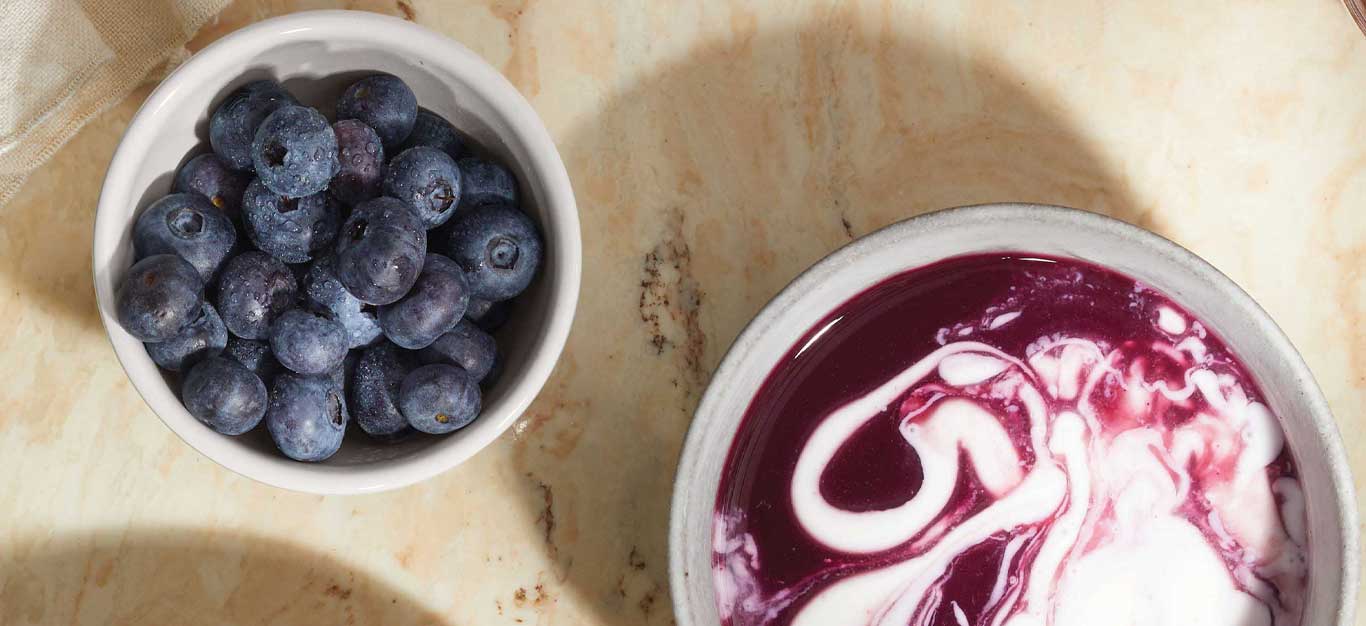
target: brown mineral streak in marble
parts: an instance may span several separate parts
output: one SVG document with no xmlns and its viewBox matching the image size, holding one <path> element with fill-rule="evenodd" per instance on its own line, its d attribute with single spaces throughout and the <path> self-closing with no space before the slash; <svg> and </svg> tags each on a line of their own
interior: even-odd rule
<svg viewBox="0 0 1366 626">
<path fill-rule="evenodd" d="M 459 468 L 398 492 L 339 499 L 286 493 L 233 475 L 184 445 L 149 412 L 113 358 L 94 307 L 88 250 L 101 178 L 125 125 L 152 88 L 147 84 L 86 127 L 0 211 L 0 340 L 0 366 L 11 378 L 0 391 L 0 453 L 23 479 L 0 484 L 0 504 L 13 513 L 0 537 L 0 624 L 195 623 L 194 615 L 221 615 L 231 623 L 356 624 L 662 626 L 671 623 L 665 537 L 671 481 L 685 430 L 709 374 L 742 327 L 791 277 L 853 237 L 929 209 L 988 201 L 1038 201 L 1088 208 L 1143 225 L 1194 249 L 1249 290 L 1285 329 L 1317 374 L 1342 427 L 1357 476 L 1366 472 L 1366 215 L 1366 99 L 1346 97 L 1366 86 L 1366 41 L 1338 4 L 1099 3 L 1070 0 L 1025 5 L 959 1 L 920 3 L 881 1 L 636 3 L 403 0 L 239 0 L 195 36 L 192 52 L 248 23 L 300 8 L 360 8 L 411 19 L 460 41 L 504 72 L 545 120 L 575 185 L 583 233 L 583 289 L 567 349 L 545 389 L 507 436 Z M 551 601 L 519 608 L 508 591 L 543 579 Z M 554 493 L 553 553 L 547 546 L 546 497 L 537 481 Z M 325 594 L 333 584 L 353 592 L 346 601 Z"/>
</svg>

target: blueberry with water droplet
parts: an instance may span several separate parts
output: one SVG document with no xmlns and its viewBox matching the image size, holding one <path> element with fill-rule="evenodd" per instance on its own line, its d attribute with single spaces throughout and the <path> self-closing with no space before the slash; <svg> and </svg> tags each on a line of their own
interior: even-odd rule
<svg viewBox="0 0 1366 626">
<path fill-rule="evenodd" d="M 462 185 L 461 172 L 454 161 L 443 152 L 434 148 L 418 146 L 404 151 L 392 159 L 385 173 L 384 184 L 385 194 L 403 201 L 419 215 L 428 229 L 437 227 L 449 220 L 456 212 L 461 203 Z"/>
<path fill-rule="evenodd" d="M 210 142 L 214 152 L 219 155 L 228 166 L 240 171 L 251 171 L 253 167 L 251 149 L 257 130 L 265 119 L 281 106 L 297 104 L 296 100 L 277 83 L 271 80 L 260 80 L 245 84 L 233 92 L 215 109 L 210 118 L 209 129 Z"/>
<path fill-rule="evenodd" d="M 494 161 L 476 157 L 461 159 L 457 164 L 461 174 L 461 186 L 460 210 L 462 211 L 489 204 L 501 204 L 517 206 L 518 200 L 516 178 L 509 169 Z"/>
<path fill-rule="evenodd" d="M 253 429 L 264 417 L 268 404 L 268 395 L 266 386 L 260 378 L 241 364 L 231 359 L 220 357 L 210 357 L 194 365 L 188 372 L 182 384 L 181 393 L 182 400 L 188 412 L 201 422 L 218 432 L 227 435 L 240 435 Z"/>
<path fill-rule="evenodd" d="M 128 271 L 115 294 L 116 315 L 121 327 L 143 343 L 170 340 L 202 313 L 204 286 L 199 274 L 189 262 L 176 255 L 161 254 L 147 257 L 134 264 Z"/>
<path fill-rule="evenodd" d="M 363 302 L 378 305 L 390 304 L 405 295 L 417 279 L 426 255 L 426 230 L 419 217 L 404 203 L 387 196 L 367 201 L 358 206 L 344 223 L 338 238 L 335 270 L 337 278 L 348 291 Z"/>
<path fill-rule="evenodd" d="M 381 441 L 388 442 L 400 439 L 412 432 L 411 426 L 398 408 L 399 391 L 404 379 L 414 366 L 410 353 L 401 350 L 386 341 L 363 351 L 354 371 L 348 397 L 358 426 L 369 435 Z"/>
<path fill-rule="evenodd" d="M 525 290 L 539 269 L 542 255 L 542 244 L 538 230 L 530 218 L 514 208 L 504 205 L 485 205 L 457 215 L 451 225 L 448 246 L 449 256 L 466 270 L 472 297 L 494 301 L 510 299 Z"/>
<path fill-rule="evenodd" d="M 332 379 L 326 376 L 305 376 L 285 371 L 277 376 L 272 385 L 265 421 L 269 432 L 278 449 L 291 459 L 307 462 L 317 462 L 325 460 L 337 452 L 342 443 L 349 417 L 344 395 Z"/>
<path fill-rule="evenodd" d="M 339 146 L 340 169 L 329 185 L 329 193 L 342 203 L 351 206 L 380 195 L 384 169 L 384 152 L 377 133 L 359 120 L 348 119 L 339 121 L 332 126 Z"/>
<path fill-rule="evenodd" d="M 187 369 L 203 359 L 217 355 L 223 351 L 227 343 L 228 333 L 220 317 L 212 305 L 206 302 L 202 305 L 200 316 L 187 325 L 175 336 L 164 341 L 145 344 L 148 354 L 159 367 L 171 371 L 181 371 Z"/>
<path fill-rule="evenodd" d="M 286 105 L 278 108 L 265 119 L 257 130 L 252 145 L 252 160 L 259 180 L 269 189 L 279 195 L 290 198 L 298 198 L 322 192 L 339 169 L 337 137 L 327 119 L 314 109 L 295 105 Z"/>
<path fill-rule="evenodd" d="M 462 267 L 440 254 L 427 254 L 419 277 L 411 289 L 398 301 L 378 308 L 378 321 L 387 338 L 400 347 L 408 349 L 424 348 L 458 323 L 463 315 L 469 299 L 469 290 Z"/>
<path fill-rule="evenodd" d="M 408 86 L 398 77 L 387 74 L 376 74 L 358 80 L 347 88 L 337 102 L 337 119 L 356 119 L 366 124 L 378 134 L 385 150 L 394 150 L 408 138 L 416 121 L 417 109 L 416 97 Z"/>
<path fill-rule="evenodd" d="M 467 155 L 468 151 L 465 139 L 454 127 L 451 123 L 437 113 L 422 107 L 418 107 L 413 128 L 407 140 L 403 145 L 404 149 L 419 146 L 426 146 L 441 150 L 453 159 L 460 159 Z"/>
<path fill-rule="evenodd" d="M 293 273 L 278 259 L 259 251 L 248 251 L 230 259 L 219 277 L 217 299 L 217 309 L 229 331 L 238 337 L 258 340 L 269 338 L 271 326 L 280 315 L 294 306 L 297 294 L 297 285 Z"/>
<path fill-rule="evenodd" d="M 248 237 L 257 248 L 287 263 L 302 263 L 311 260 L 315 254 L 331 246 L 335 240 L 342 220 L 342 208 L 324 192 L 298 198 L 286 197 L 273 192 L 258 179 L 250 184 L 244 196 L 242 213 L 245 231 Z"/>
<path fill-rule="evenodd" d="M 234 169 L 221 157 L 214 152 L 197 155 L 181 167 L 175 178 L 174 191 L 202 195 L 227 216 L 236 223 L 239 219 L 240 208 L 243 194 L 251 179 L 248 174 Z"/>
</svg>

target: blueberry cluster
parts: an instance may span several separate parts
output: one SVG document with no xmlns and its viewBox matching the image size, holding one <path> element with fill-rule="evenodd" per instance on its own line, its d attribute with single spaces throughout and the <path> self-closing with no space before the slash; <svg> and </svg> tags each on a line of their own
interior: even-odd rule
<svg viewBox="0 0 1366 626">
<path fill-rule="evenodd" d="M 505 166 L 484 155 L 440 115 L 418 106 L 411 88 L 394 75 L 376 74 L 357 80 L 339 97 L 335 124 L 270 80 L 251 82 L 236 90 L 211 114 L 209 132 L 212 151 L 191 158 L 176 175 L 174 191 L 143 210 L 132 229 L 136 260 L 116 292 L 117 317 L 162 369 L 181 374 L 180 396 L 190 414 L 220 433 L 239 436 L 263 422 L 282 454 L 300 461 L 323 461 L 338 451 L 350 423 L 381 443 L 399 441 L 416 431 L 442 435 L 469 425 L 481 411 L 481 389 L 497 379 L 501 361 L 493 333 L 507 318 L 511 300 L 525 290 L 542 264 L 542 242 L 536 223 L 519 209 L 516 177 Z"/>
</svg>

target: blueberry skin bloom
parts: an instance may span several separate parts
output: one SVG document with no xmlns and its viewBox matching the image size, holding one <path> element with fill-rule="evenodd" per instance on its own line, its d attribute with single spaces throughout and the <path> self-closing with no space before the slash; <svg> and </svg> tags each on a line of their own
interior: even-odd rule
<svg viewBox="0 0 1366 626">
<path fill-rule="evenodd" d="M 420 272 L 426 255 L 427 232 L 419 217 L 402 202 L 392 198 L 382 197 L 360 204 L 344 223 L 338 237 L 335 269 L 338 280 L 358 299 L 369 304 L 384 305 L 397 301 L 413 286 Z"/>
<path fill-rule="evenodd" d="M 344 395 L 328 376 L 306 376 L 285 372 L 278 375 L 272 385 L 265 421 L 269 432 L 278 449 L 289 458 L 299 461 L 316 462 L 329 458 L 340 448 L 349 417 Z"/>
<path fill-rule="evenodd" d="M 441 150 L 453 159 L 459 159 L 465 156 L 468 151 L 465 140 L 449 121 L 429 109 L 418 107 L 413 128 L 407 140 L 403 145 L 404 149 L 419 146 L 427 146 Z"/>
<path fill-rule="evenodd" d="M 236 230 L 229 217 L 201 195 L 187 193 L 173 193 L 156 201 L 139 216 L 134 226 L 133 241 L 136 255 L 140 258 L 157 254 L 175 254 L 190 262 L 198 272 L 205 283 L 209 283 L 232 251 L 236 242 Z"/>
<path fill-rule="evenodd" d="M 279 260 L 263 252 L 249 251 L 232 258 L 225 266 L 219 278 L 218 291 L 218 311 L 229 331 L 238 337 L 257 340 L 269 338 L 271 326 L 280 315 L 294 306 L 297 294 L 297 286 L 293 273 Z"/>
<path fill-rule="evenodd" d="M 405 202 L 420 216 L 427 228 L 434 228 L 448 221 L 455 213 L 461 202 L 461 171 L 450 157 L 438 149 L 419 146 L 404 151 L 392 159 L 385 174 L 384 183 L 385 194 Z"/>
<path fill-rule="evenodd" d="M 338 141 L 340 169 L 329 185 L 329 193 L 339 201 L 349 206 L 380 195 L 385 161 L 385 152 L 378 135 L 360 120 L 348 119 L 334 123 L 333 129 Z"/>
<path fill-rule="evenodd" d="M 273 354 L 280 364 L 297 373 L 311 375 L 327 374 L 341 366 L 346 356 L 348 339 L 345 329 L 326 312 L 295 308 L 285 312 L 277 319 L 271 329 L 270 342 Z"/>
<path fill-rule="evenodd" d="M 268 396 L 266 386 L 259 377 L 237 361 L 222 357 L 210 357 L 200 362 L 190 369 L 182 384 L 182 400 L 187 410 L 197 419 L 217 432 L 227 435 L 239 435 L 249 431 L 262 421 L 268 404 Z"/>
<path fill-rule="evenodd" d="M 277 83 L 271 80 L 261 80 L 245 84 L 227 97 L 211 115 L 209 128 L 210 142 L 214 152 L 220 156 L 228 166 L 240 171 L 251 171 L 253 167 L 251 148 L 256 132 L 263 121 L 280 106 L 297 104 L 296 100 Z"/>
<path fill-rule="evenodd" d="M 241 364 L 258 376 L 263 382 L 269 383 L 280 370 L 280 366 L 273 356 L 268 342 L 241 338 L 230 334 L 223 352 L 223 356 L 234 360 Z"/>
<path fill-rule="evenodd" d="M 236 170 L 218 154 L 210 152 L 198 155 L 181 167 L 175 178 L 174 192 L 195 193 L 203 196 L 235 222 L 238 218 L 243 194 L 251 179 L 248 174 Z"/>
<path fill-rule="evenodd" d="M 200 316 L 180 331 L 175 337 L 159 342 L 145 344 L 148 354 L 157 365 L 169 371 L 181 371 L 189 368 L 203 359 L 220 354 L 227 345 L 228 333 L 219 315 L 211 304 L 205 302 L 202 307 Z"/>
<path fill-rule="evenodd" d="M 349 397 L 357 425 L 370 436 L 384 442 L 396 441 L 411 433 L 413 429 L 398 407 L 399 392 L 403 381 L 414 366 L 409 354 L 388 343 L 381 343 L 362 352 L 352 377 Z"/>
<path fill-rule="evenodd" d="M 418 352 L 418 359 L 425 364 L 438 363 L 446 363 L 459 366 L 467 372 L 474 381 L 482 382 L 492 369 L 497 357 L 497 349 L 496 340 L 490 335 L 477 327 L 468 320 L 462 320 L 454 328 L 438 337 L 432 344 Z"/>
<path fill-rule="evenodd" d="M 397 302 L 379 308 L 378 321 L 386 337 L 400 347 L 412 350 L 426 347 L 459 322 L 468 304 L 469 292 L 463 269 L 448 258 L 437 254 L 428 254 L 418 278 L 411 290 Z"/>
<path fill-rule="evenodd" d="M 481 407 L 481 398 L 478 384 L 462 368 L 445 364 L 431 364 L 415 369 L 405 378 L 399 392 L 399 406 L 401 411 L 415 429 L 431 434 L 445 434 L 467 426 L 477 417 Z"/>
<path fill-rule="evenodd" d="M 302 282 L 302 290 L 308 303 L 315 307 L 327 310 L 348 331 L 348 348 L 357 348 L 371 345 L 382 337 L 374 306 L 365 304 L 349 292 L 336 277 L 334 256 L 326 256 L 313 262 Z"/>
<path fill-rule="evenodd" d="M 346 89 L 337 102 L 337 119 L 356 119 L 371 127 L 379 135 L 386 150 L 394 150 L 407 139 L 415 124 L 417 112 L 417 100 L 410 88 L 398 77 L 387 74 L 376 74 L 358 80 Z"/>
<path fill-rule="evenodd" d="M 476 157 L 468 157 L 457 162 L 460 171 L 462 185 L 460 203 L 461 210 L 470 209 L 488 204 L 504 204 L 516 206 L 518 202 L 516 177 L 506 167 L 493 161 Z"/>
<path fill-rule="evenodd" d="M 530 218 L 516 209 L 506 205 L 486 205 L 460 214 L 453 220 L 449 235 L 449 256 L 466 270 L 472 297 L 494 301 L 505 300 L 523 292 L 538 271 L 542 256 L 542 243 L 536 227 Z"/>
<path fill-rule="evenodd" d="M 259 178 L 251 183 L 244 195 L 242 214 L 246 234 L 257 248 L 287 263 L 301 263 L 309 261 L 315 253 L 333 245 L 342 220 L 342 208 L 324 193 L 317 193 L 299 198 L 290 198 L 273 193 Z"/>
<path fill-rule="evenodd" d="M 131 335 L 144 342 L 156 342 L 172 339 L 184 328 L 199 317 L 202 312 L 204 286 L 199 274 L 188 261 L 170 254 L 148 256 L 134 264 L 129 270 L 116 292 L 116 316 L 121 326 Z"/>
<path fill-rule="evenodd" d="M 296 198 L 311 195 L 323 191 L 340 168 L 336 135 L 327 119 L 314 109 L 295 105 L 286 105 L 278 108 L 265 119 L 257 130 L 251 149 L 253 163 L 259 179 L 272 191 L 286 197 Z"/>
</svg>

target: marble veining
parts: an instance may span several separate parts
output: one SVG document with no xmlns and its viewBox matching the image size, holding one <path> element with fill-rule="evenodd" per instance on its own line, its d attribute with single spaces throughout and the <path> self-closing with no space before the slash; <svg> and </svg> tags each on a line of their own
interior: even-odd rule
<svg viewBox="0 0 1366 626">
<path fill-rule="evenodd" d="M 882 225 L 936 208 L 989 201 L 1034 201 L 1088 208 L 1142 225 L 1192 248 L 1252 292 L 1303 352 L 1338 416 L 1358 477 L 1366 474 L 1366 142 L 1366 40 L 1336 0 L 1290 6 L 1175 2 L 834 2 L 671 3 L 510 0 L 241 0 L 198 34 L 194 50 L 246 23 L 299 8 L 345 7 L 384 12 L 416 21 L 465 43 L 507 74 L 544 118 L 566 160 L 582 212 L 585 262 L 582 301 L 566 353 L 540 398 L 506 436 L 466 465 L 416 487 L 368 497 L 326 498 L 282 492 L 228 473 L 182 443 L 143 406 L 114 359 L 95 314 L 88 250 L 100 180 L 117 141 L 151 84 L 94 121 L 30 180 L 0 216 L 0 364 L 9 381 L 0 390 L 0 506 L 9 513 L 0 529 L 0 624 L 497 624 L 661 626 L 672 622 L 665 558 L 669 490 L 685 427 L 713 368 L 746 321 L 797 273 L 835 248 Z"/>
</svg>

